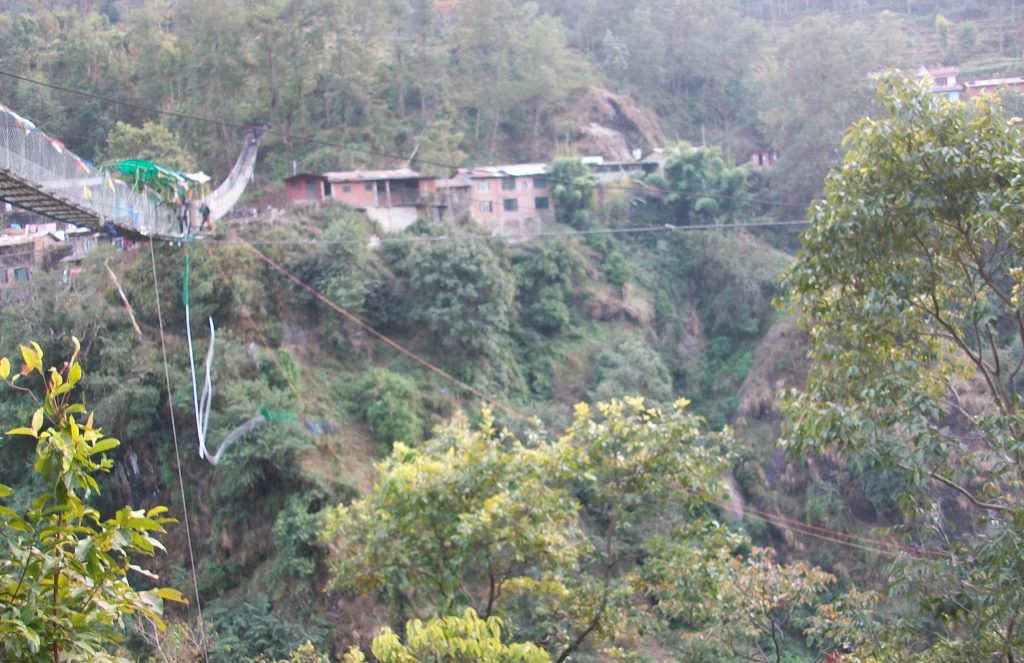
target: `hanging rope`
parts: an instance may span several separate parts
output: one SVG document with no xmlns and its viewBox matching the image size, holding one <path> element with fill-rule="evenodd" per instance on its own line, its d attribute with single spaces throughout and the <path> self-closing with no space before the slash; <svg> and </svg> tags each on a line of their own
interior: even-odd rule
<svg viewBox="0 0 1024 663">
<path fill-rule="evenodd" d="M 109 260 L 105 260 L 104 264 L 109 276 L 117 290 L 131 321 L 134 330 L 140 339 L 143 335 L 134 315 L 134 311 L 115 273 L 109 265 Z"/>
<path fill-rule="evenodd" d="M 200 457 L 207 460 L 212 464 L 216 465 L 220 458 L 222 452 L 212 455 L 208 452 L 206 441 L 213 390 L 211 373 L 214 355 L 216 331 L 212 317 L 209 318 L 210 334 L 210 339 L 205 362 L 205 375 L 202 395 L 199 394 L 197 382 L 190 317 L 189 279 L 190 271 L 190 258 L 186 242 L 184 256 L 183 283 L 183 300 L 185 311 L 186 328 L 193 390 L 193 398 Z"/>
<path fill-rule="evenodd" d="M 267 423 L 267 419 L 261 415 L 257 415 L 230 431 L 221 443 L 217 451 L 212 457 L 208 456 L 207 459 L 214 465 L 218 464 L 222 456 L 236 441 L 257 430 Z"/>
<path fill-rule="evenodd" d="M 163 362 L 170 414 L 170 418 L 180 492 L 181 497 L 188 550 L 196 600 L 195 604 L 198 614 L 198 618 L 204 660 L 208 661 L 205 629 L 202 611 L 195 560 L 195 556 L 190 529 L 190 520 L 184 486 L 173 401 L 168 365 L 161 304 L 153 243 L 153 238 L 149 238 L 154 286 L 160 332 L 160 338 Z"/>
</svg>

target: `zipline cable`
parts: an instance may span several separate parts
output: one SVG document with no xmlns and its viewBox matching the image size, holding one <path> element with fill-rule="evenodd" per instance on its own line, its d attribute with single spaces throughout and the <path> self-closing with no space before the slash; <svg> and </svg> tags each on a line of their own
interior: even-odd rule
<svg viewBox="0 0 1024 663">
<path fill-rule="evenodd" d="M 198 583 L 194 549 L 191 535 L 189 514 L 184 486 L 181 459 L 174 412 L 173 394 L 170 380 L 161 303 L 159 289 L 154 247 L 152 237 L 149 242 L 156 303 L 157 308 L 161 347 L 170 414 L 170 418 L 177 470 L 184 520 L 189 557 L 196 601 L 195 603 L 198 614 L 201 641 L 204 660 L 209 661 L 206 644 L 207 640 L 202 609 L 202 605 Z"/>
<path fill-rule="evenodd" d="M 240 240 L 241 244 L 247 247 L 261 260 L 312 295 L 320 301 L 384 343 L 481 400 L 523 421 L 532 422 L 533 418 L 526 415 L 464 382 L 370 326 L 359 318 L 317 291 L 285 268 L 244 240 Z"/>
<path fill-rule="evenodd" d="M 903 554 L 918 558 L 921 556 L 919 552 L 911 552 L 907 550 L 901 550 L 883 549 L 872 546 L 860 544 L 807 530 L 795 530 L 800 534 L 842 546 L 882 555 L 893 556 L 897 556 Z M 778 526 L 782 517 L 773 516 L 767 517 L 751 511 L 746 514 L 756 519 Z M 927 551 L 931 554 L 942 554 L 935 551 Z M 745 507 L 743 511 L 747 511 Z"/>
<path fill-rule="evenodd" d="M 722 225 L 714 224 L 700 224 L 681 226 L 670 224 L 654 226 L 618 227 L 583 230 L 550 231 L 537 233 L 521 233 L 498 235 L 489 234 L 429 235 L 378 237 L 372 240 L 373 244 L 399 244 L 440 243 L 466 241 L 500 242 L 519 239 L 525 240 L 561 238 L 582 236 L 669 233 L 695 231 L 758 229 L 781 227 L 796 227 L 812 225 L 812 221 L 800 220 L 789 220 L 777 222 L 752 222 Z M 364 245 L 372 242 L 360 239 L 331 240 L 327 239 L 263 240 L 245 240 L 238 238 L 203 238 L 202 243 L 207 244 L 264 246 L 331 246 Z"/>
<path fill-rule="evenodd" d="M 915 555 L 925 555 L 942 556 L 941 552 L 868 537 L 840 532 L 835 530 L 814 525 L 808 522 L 761 510 L 755 507 L 744 505 L 744 510 L 752 512 L 763 517 L 777 519 L 782 523 L 795 529 L 805 529 L 876 546 L 884 546 Z"/>
</svg>

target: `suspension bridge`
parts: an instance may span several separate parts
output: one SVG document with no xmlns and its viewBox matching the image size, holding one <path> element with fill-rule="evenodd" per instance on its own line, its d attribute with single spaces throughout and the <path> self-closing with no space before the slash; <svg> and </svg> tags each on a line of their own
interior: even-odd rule
<svg viewBox="0 0 1024 663">
<path fill-rule="evenodd" d="M 253 175 L 261 133 L 255 129 L 247 132 L 239 157 L 224 182 L 202 200 L 177 205 L 145 187 L 133 187 L 108 171 L 89 164 L 66 148 L 62 143 L 40 130 L 33 122 L 0 103 L 0 200 L 34 213 L 56 220 L 129 237 L 171 241 L 183 239 L 182 214 L 188 214 L 194 223 L 196 212 L 204 202 L 209 207 L 211 220 L 215 221 L 223 217 L 239 199 Z"/>
</svg>

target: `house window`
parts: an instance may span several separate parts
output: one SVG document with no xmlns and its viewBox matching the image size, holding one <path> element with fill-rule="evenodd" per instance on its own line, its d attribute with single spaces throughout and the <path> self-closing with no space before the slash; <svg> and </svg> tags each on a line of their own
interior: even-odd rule
<svg viewBox="0 0 1024 663">
<path fill-rule="evenodd" d="M 544 196 L 545 197 L 536 197 L 535 200 L 535 206 L 534 204 L 536 210 L 544 210 L 549 209 L 549 201 L 548 197 Z"/>
<path fill-rule="evenodd" d="M 481 180 L 476 182 L 476 188 L 478 192 L 490 192 L 490 181 L 486 180 Z"/>
<path fill-rule="evenodd" d="M 349 185 L 344 185 L 342 188 L 343 192 L 347 193 L 351 192 L 351 186 Z"/>
<path fill-rule="evenodd" d="M 516 182 L 515 178 L 506 178 L 502 180 L 502 190 L 516 190 Z"/>
<path fill-rule="evenodd" d="M 503 206 L 504 210 L 510 212 L 518 210 L 518 200 L 514 198 L 507 198 L 503 200 Z"/>
<path fill-rule="evenodd" d="M 29 281 L 29 272 L 27 268 L 16 268 L 13 270 L 14 280 L 17 281 Z"/>
<path fill-rule="evenodd" d="M 540 177 L 534 177 L 533 180 L 533 189 L 545 189 L 549 186 L 546 178 Z"/>
<path fill-rule="evenodd" d="M 318 183 L 314 180 L 306 180 L 306 191 L 308 195 L 315 196 L 317 193 L 317 185 Z"/>
<path fill-rule="evenodd" d="M 479 211 L 482 213 L 491 213 L 493 210 L 493 205 L 491 201 L 481 201 L 479 204 Z"/>
<path fill-rule="evenodd" d="M 364 190 L 368 192 L 370 192 L 374 191 L 374 184 L 372 183 L 366 183 L 364 186 Z"/>
<path fill-rule="evenodd" d="M 939 77 L 935 79 L 935 85 L 939 86 L 943 86 L 947 85 L 948 80 L 947 77 Z"/>
</svg>

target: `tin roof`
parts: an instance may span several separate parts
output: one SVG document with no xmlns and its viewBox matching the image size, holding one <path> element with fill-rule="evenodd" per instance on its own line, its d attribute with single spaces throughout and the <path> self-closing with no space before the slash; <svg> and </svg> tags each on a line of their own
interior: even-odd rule
<svg viewBox="0 0 1024 663">
<path fill-rule="evenodd" d="M 420 173 L 408 168 L 400 168 L 402 169 L 382 170 L 365 170 L 330 172 L 323 173 L 323 177 L 331 183 L 342 182 L 375 181 L 409 179 L 420 179 L 423 177 Z"/>
<path fill-rule="evenodd" d="M 471 178 L 486 178 L 519 177 L 538 176 L 546 174 L 547 164 L 543 163 L 531 163 L 527 164 L 517 164 L 493 166 L 475 167 L 466 170 Z"/>
</svg>

